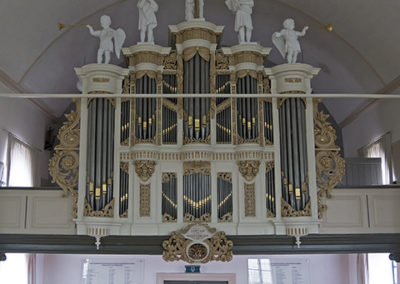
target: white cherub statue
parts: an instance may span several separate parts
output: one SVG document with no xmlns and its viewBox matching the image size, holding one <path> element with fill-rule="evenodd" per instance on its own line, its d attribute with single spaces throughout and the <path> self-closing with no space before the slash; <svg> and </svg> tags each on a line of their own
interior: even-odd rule
<svg viewBox="0 0 400 284">
<path fill-rule="evenodd" d="M 102 30 L 94 31 L 91 25 L 86 25 L 92 35 L 100 38 L 100 43 L 97 55 L 97 63 L 101 64 L 103 60 L 103 53 L 105 56 L 104 63 L 108 64 L 110 60 L 110 53 L 113 52 L 113 48 L 118 59 L 120 55 L 121 48 L 125 40 L 126 36 L 125 32 L 120 28 L 116 30 L 110 28 L 111 23 L 111 19 L 108 15 L 104 15 L 100 17 L 100 22 L 103 29 Z M 112 39 L 114 39 L 114 45 L 112 40 Z"/>
<path fill-rule="evenodd" d="M 146 31 L 147 33 L 147 42 L 154 43 L 153 29 L 158 26 L 157 25 L 157 19 L 155 13 L 156 12 L 157 12 L 159 7 L 157 3 L 153 0 L 139 0 L 137 6 L 139 9 L 139 23 L 138 28 L 140 31 L 140 42 L 145 42 Z"/>
<path fill-rule="evenodd" d="M 302 51 L 298 39 L 299 36 L 304 36 L 307 30 L 308 30 L 308 26 L 303 28 L 302 32 L 294 31 L 295 25 L 294 20 L 288 17 L 283 23 L 284 29 L 279 32 L 275 32 L 272 36 L 272 40 L 277 49 L 279 50 L 283 58 L 287 57 L 287 62 L 291 64 L 296 63 L 298 54 Z"/>
<path fill-rule="evenodd" d="M 185 19 L 186 21 L 190 21 L 194 19 L 195 17 L 195 11 L 196 1 L 198 1 L 198 14 L 199 12 L 198 18 L 200 19 L 204 19 L 203 13 L 204 9 L 204 0 L 185 0 Z"/>
<path fill-rule="evenodd" d="M 251 14 L 252 14 L 252 9 L 254 5 L 254 0 L 226 0 L 225 2 L 229 10 L 235 13 L 235 25 L 234 29 L 238 34 L 239 43 L 251 42 L 252 31 L 253 29 Z"/>
</svg>

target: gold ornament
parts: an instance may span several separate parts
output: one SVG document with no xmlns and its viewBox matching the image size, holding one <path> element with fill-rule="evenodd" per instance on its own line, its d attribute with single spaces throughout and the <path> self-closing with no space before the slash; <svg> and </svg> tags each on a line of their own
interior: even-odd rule
<svg viewBox="0 0 400 284">
<path fill-rule="evenodd" d="M 168 262 L 183 260 L 188 263 L 207 263 L 211 261 L 217 261 L 228 262 L 232 260 L 233 256 L 232 252 L 233 242 L 227 239 L 225 233 L 221 231 L 217 232 L 215 228 L 210 228 L 208 225 L 196 222 L 187 226 L 179 231 L 172 232 L 169 240 L 164 241 L 162 245 L 164 250 L 163 253 L 163 259 Z"/>
<path fill-rule="evenodd" d="M 84 212 L 84 216 L 91 217 L 113 217 L 114 215 L 113 210 L 114 212 L 114 199 L 103 208 L 102 210 L 96 211 L 93 210 L 90 205 L 87 201 L 86 197 L 85 200 L 84 207 L 85 205 Z"/>
<path fill-rule="evenodd" d="M 314 129 L 316 153 L 316 166 L 318 194 L 318 217 L 322 219 L 322 213 L 327 209 L 326 205 L 322 203 L 322 197 L 331 198 L 331 191 L 336 185 L 340 183 L 345 173 L 345 160 L 340 155 L 340 148 L 335 143 L 337 138 L 335 129 L 333 127 L 327 120 L 329 115 L 318 111 L 318 104 L 321 100 L 317 98 L 314 102 Z"/>
<path fill-rule="evenodd" d="M 248 161 L 239 161 L 238 164 L 239 168 L 239 172 L 240 172 L 247 182 L 251 182 L 257 175 L 259 171 L 260 161 L 255 160 L 252 160 Z"/>
<path fill-rule="evenodd" d="M 282 210 L 281 208 L 282 213 L 282 217 L 300 217 L 311 216 L 311 200 L 308 201 L 303 211 L 295 211 L 291 205 L 286 201 L 285 201 L 282 197 L 281 202 Z"/>
<path fill-rule="evenodd" d="M 138 160 L 140 161 L 135 161 L 135 170 L 140 179 L 144 182 L 146 182 L 150 179 L 154 172 L 156 163 L 155 161 L 143 160 Z"/>
<path fill-rule="evenodd" d="M 80 99 L 74 99 L 73 101 L 76 106 L 76 110 L 66 115 L 67 120 L 60 129 L 57 136 L 60 142 L 55 148 L 55 154 L 49 161 L 49 173 L 52 178 L 52 182 L 56 183 L 63 190 L 65 195 L 69 193 L 71 194 L 74 200 L 73 214 L 73 218 L 77 218 L 77 208 L 78 194 L 77 189 L 78 185 L 79 163 L 79 153 L 80 131 L 79 127 L 80 125 Z"/>
</svg>

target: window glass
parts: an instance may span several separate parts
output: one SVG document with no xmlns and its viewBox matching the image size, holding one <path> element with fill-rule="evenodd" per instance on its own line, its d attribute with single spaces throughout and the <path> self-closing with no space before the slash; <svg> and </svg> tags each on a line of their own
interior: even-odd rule
<svg viewBox="0 0 400 284">
<path fill-rule="evenodd" d="M 6 253 L 7 258 L 6 261 L 0 261 L 0 284 L 28 284 L 28 267 L 27 260 L 28 254 L 14 254 Z"/>
</svg>

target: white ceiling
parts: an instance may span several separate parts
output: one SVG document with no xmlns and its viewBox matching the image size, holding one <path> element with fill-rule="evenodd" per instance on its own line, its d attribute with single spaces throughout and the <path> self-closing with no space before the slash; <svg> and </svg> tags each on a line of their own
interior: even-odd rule
<svg viewBox="0 0 400 284">
<path fill-rule="evenodd" d="M 400 75 L 400 58 L 399 53 L 400 35 L 398 29 L 400 1 L 396 0 L 255 0 L 255 7 L 253 11 L 253 40 L 267 47 L 272 47 L 271 36 L 273 32 L 280 30 L 282 21 L 288 17 L 294 17 L 298 30 L 307 24 L 311 29 L 301 41 L 303 53 L 299 60 L 323 69 L 313 82 L 313 88 L 315 93 L 376 93 Z M 1 0 L 0 5 L 0 17 L 2 25 L 0 32 L 0 69 L 22 89 L 36 93 L 77 93 L 75 85 L 77 80 L 73 67 L 95 62 L 98 40 L 90 36 L 86 27 L 77 27 L 61 31 L 57 31 L 57 22 L 70 23 L 89 23 L 99 28 L 99 17 L 103 14 L 111 15 L 113 28 L 122 27 L 127 33 L 126 47 L 138 42 L 137 20 L 138 14 L 135 0 L 56 0 Z M 184 0 L 157 0 L 160 7 L 157 17 L 159 24 L 155 31 L 156 43 L 165 46 L 168 41 L 168 25 L 178 23 L 184 20 Z M 226 7 L 223 0 L 205 0 L 205 16 L 207 20 L 226 27 L 221 44 L 227 46 L 236 44 L 237 37 L 233 30 L 234 17 Z M 329 100 L 326 105 L 339 122 L 364 102 L 353 100 L 345 105 L 339 101 Z M 274 49 L 268 59 L 277 64 L 284 62 L 279 53 Z M 334 33 L 328 33 L 320 27 L 328 22 L 334 25 Z M 61 114 L 64 107 L 55 104 L 54 112 Z M 111 63 L 124 64 L 122 59 L 118 61 L 114 58 Z M 52 107 L 52 102 L 45 101 L 48 107 Z"/>
</svg>

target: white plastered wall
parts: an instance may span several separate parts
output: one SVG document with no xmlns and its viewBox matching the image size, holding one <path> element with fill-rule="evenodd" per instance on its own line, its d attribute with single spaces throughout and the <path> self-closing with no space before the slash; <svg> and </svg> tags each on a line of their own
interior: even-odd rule
<svg viewBox="0 0 400 284">
<path fill-rule="evenodd" d="M 38 255 L 37 264 L 36 277 L 37 283 L 48 284 L 68 284 L 73 283 L 80 284 L 82 279 L 82 264 L 85 259 L 99 259 L 111 262 L 115 262 L 127 261 L 140 258 L 145 260 L 144 275 L 144 283 L 149 284 L 156 283 L 157 273 L 184 273 L 186 263 L 182 262 L 178 262 L 168 263 L 163 261 L 161 256 L 106 256 L 84 255 Z M 355 283 L 348 280 L 351 276 L 354 280 L 355 266 L 349 263 L 349 255 L 277 255 L 275 256 L 234 256 L 233 261 L 229 263 L 215 262 L 207 264 L 201 265 L 201 273 L 208 274 L 236 274 L 236 283 L 241 284 L 248 283 L 247 262 L 248 258 L 274 258 L 290 260 L 297 259 L 306 259 L 309 261 L 310 277 L 310 284 L 318 284 L 322 283 L 327 284 L 348 284 Z"/>
<path fill-rule="evenodd" d="M 43 150 L 44 146 L 45 135 L 46 127 L 49 122 L 45 115 L 41 112 L 30 102 L 24 99 L 0 98 L 0 162 L 6 163 L 7 155 L 6 155 L 8 139 L 8 134 L 11 133 L 16 137 L 33 148 L 38 152 L 37 166 L 36 171 L 37 177 L 36 181 L 39 185 L 41 177 L 42 178 L 48 179 L 48 166 L 49 153 Z M 14 93 L 1 83 L 0 83 L 0 93 Z"/>
<path fill-rule="evenodd" d="M 345 157 L 357 157 L 358 155 L 357 150 L 366 145 L 375 141 L 387 132 L 391 132 L 392 136 L 392 144 L 400 140 L 400 99 L 392 99 L 388 100 L 379 100 L 360 114 L 356 120 L 342 129 L 345 154 Z M 399 155 L 392 155 L 395 164 L 399 164 L 400 157 Z M 397 179 L 400 175 L 400 173 L 395 173 Z"/>
</svg>

